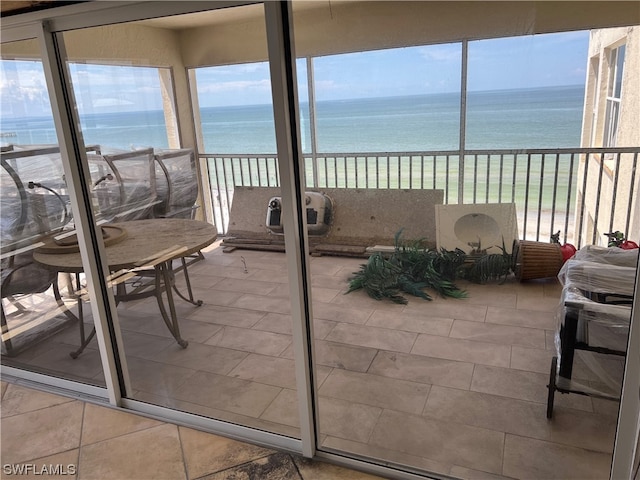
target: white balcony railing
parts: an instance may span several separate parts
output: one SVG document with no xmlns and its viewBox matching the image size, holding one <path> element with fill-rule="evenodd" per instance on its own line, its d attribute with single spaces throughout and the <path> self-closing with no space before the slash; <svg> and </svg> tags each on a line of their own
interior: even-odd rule
<svg viewBox="0 0 640 480">
<path fill-rule="evenodd" d="M 579 246 L 598 243 L 604 233 L 616 230 L 622 231 L 628 236 L 637 225 L 632 222 L 639 187 L 636 173 L 640 147 L 626 148 L 583 148 L 500 150 L 465 150 L 462 155 L 459 151 L 336 153 L 305 156 L 306 187 L 310 189 L 336 188 L 371 189 L 443 189 L 445 203 L 516 203 L 521 240 L 548 241 L 551 234 L 561 230 L 561 241 L 569 241 Z M 221 235 L 227 232 L 234 188 L 238 186 L 279 187 L 278 158 L 273 154 L 204 154 L 200 157 L 207 160 L 215 221 Z"/>
</svg>

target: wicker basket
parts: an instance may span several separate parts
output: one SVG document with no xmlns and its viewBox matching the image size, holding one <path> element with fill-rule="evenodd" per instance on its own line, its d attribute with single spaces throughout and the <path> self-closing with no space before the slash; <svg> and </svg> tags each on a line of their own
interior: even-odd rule
<svg viewBox="0 0 640 480">
<path fill-rule="evenodd" d="M 563 264 L 563 258 L 559 244 L 529 241 L 520 241 L 517 254 L 516 269 L 516 276 L 520 281 L 552 277 L 556 277 L 560 270 Z"/>
</svg>

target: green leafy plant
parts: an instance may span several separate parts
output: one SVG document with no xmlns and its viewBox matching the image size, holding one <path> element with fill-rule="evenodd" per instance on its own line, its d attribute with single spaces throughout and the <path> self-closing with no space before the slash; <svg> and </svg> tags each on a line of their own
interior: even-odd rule
<svg viewBox="0 0 640 480">
<path fill-rule="evenodd" d="M 464 279 L 476 283 L 500 280 L 502 284 L 510 274 L 515 271 L 515 260 L 517 256 L 518 242 L 514 241 L 512 253 L 507 253 L 503 240 L 500 254 L 476 254 L 472 259 L 459 249 L 449 251 L 444 249 L 438 250 L 426 248 L 422 240 L 405 243 L 401 241 L 402 229 L 396 233 L 393 253 L 387 258 L 383 253 L 377 252 L 371 255 L 368 260 L 350 280 L 347 293 L 362 289 L 371 297 L 378 300 L 388 299 L 396 303 L 406 304 L 407 300 L 403 293 L 429 300 L 433 299 L 424 289 L 431 289 L 443 297 L 463 298 L 467 296 L 466 292 L 458 288 L 454 282 L 458 279 Z"/>
<path fill-rule="evenodd" d="M 485 283 L 488 281 L 500 280 L 500 283 L 504 283 L 509 275 L 515 271 L 515 259 L 517 255 L 517 241 L 513 245 L 512 253 L 507 253 L 504 241 L 500 248 L 503 253 L 497 254 L 485 254 L 476 259 L 469 268 L 463 271 L 464 278 L 475 283 Z"/>
<path fill-rule="evenodd" d="M 368 295 L 377 300 L 387 298 L 396 303 L 407 304 L 407 299 L 401 294 L 404 293 L 428 300 L 433 300 L 423 289 L 430 288 L 444 297 L 462 298 L 466 297 L 466 292 L 458 288 L 453 282 L 456 276 L 456 271 L 464 262 L 464 252 L 460 251 L 451 252 L 431 250 L 422 246 L 422 241 L 418 240 L 407 245 L 400 242 L 402 229 L 396 234 L 394 252 L 387 259 L 382 253 L 377 252 L 370 256 L 367 262 L 350 280 L 348 293 L 355 290 L 364 289 Z"/>
</svg>

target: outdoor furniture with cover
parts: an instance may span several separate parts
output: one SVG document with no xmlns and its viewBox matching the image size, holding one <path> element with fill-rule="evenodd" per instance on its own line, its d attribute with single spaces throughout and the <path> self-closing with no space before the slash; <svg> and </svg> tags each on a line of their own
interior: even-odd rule
<svg viewBox="0 0 640 480">
<path fill-rule="evenodd" d="M 631 305 L 638 262 L 638 250 L 623 250 L 617 247 L 609 248 L 594 246 L 587 246 L 578 251 L 562 268 L 558 275 L 563 288 L 557 315 L 558 323 L 555 338 L 557 355 L 552 360 L 548 389 L 547 418 L 552 418 L 555 392 L 579 394 L 612 400 L 619 400 L 621 381 L 620 375 L 621 369 L 612 369 L 611 357 L 621 360 L 625 357 L 631 317 Z M 572 380 L 575 356 L 578 352 L 591 377 L 597 379 L 597 388 L 590 382 Z"/>
</svg>

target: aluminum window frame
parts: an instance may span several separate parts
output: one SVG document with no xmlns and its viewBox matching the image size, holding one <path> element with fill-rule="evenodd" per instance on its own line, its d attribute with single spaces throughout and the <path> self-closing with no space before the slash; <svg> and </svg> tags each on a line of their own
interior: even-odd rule
<svg viewBox="0 0 640 480">
<path fill-rule="evenodd" d="M 148 406 L 144 403 L 122 398 L 122 379 L 118 372 L 112 339 L 99 330 L 109 402 L 113 405 L 158 415 L 176 422 L 196 426 L 238 438 L 302 453 L 306 456 L 329 459 L 336 463 L 376 473 L 411 478 L 424 478 L 417 474 L 393 469 L 348 457 L 316 450 L 315 394 L 312 375 L 313 342 L 310 312 L 310 286 L 305 256 L 307 243 L 302 198 L 304 180 L 295 162 L 301 153 L 299 145 L 299 120 L 296 115 L 295 55 L 290 59 L 294 51 L 291 2 L 268 2 L 264 3 L 270 66 L 272 74 L 277 144 L 282 151 L 284 221 L 289 233 L 285 235 L 294 315 L 303 321 L 295 322 L 293 333 L 295 368 L 299 391 L 299 412 L 301 416 L 301 440 L 294 439 L 214 420 L 205 421 L 200 417 L 162 407 Z M 82 201 L 82 191 L 79 187 L 82 181 L 81 162 L 70 162 L 81 158 L 77 128 L 73 123 L 73 108 L 67 95 L 69 86 L 61 63 L 65 58 L 55 35 L 63 31 L 193 12 L 258 3 L 254 1 L 184 2 L 91 2 L 21 15 L 4 19 L 2 43 L 37 38 L 40 42 L 61 150 L 67 157 L 64 173 L 69 173 L 72 205 L 78 210 L 81 253 L 91 267 L 88 276 L 97 282 L 92 287 L 101 327 L 105 326 L 105 317 L 112 305 L 101 295 L 106 287 L 101 271 L 105 271 L 104 246 L 91 221 L 88 203 Z M 629 349 L 626 363 L 623 391 L 611 472 L 612 478 L 630 478 L 636 446 L 639 410 L 638 387 L 639 368 L 637 358 L 640 353 L 640 299 L 636 288 L 629 340 Z M 40 375 L 24 373 L 3 366 L 1 371 L 37 381 L 43 380 Z M 72 388 L 76 383 L 52 377 L 51 387 Z"/>
</svg>

